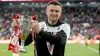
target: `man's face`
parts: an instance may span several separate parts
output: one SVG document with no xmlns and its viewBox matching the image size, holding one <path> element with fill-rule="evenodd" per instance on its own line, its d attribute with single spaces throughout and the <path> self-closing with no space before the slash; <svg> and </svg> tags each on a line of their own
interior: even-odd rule
<svg viewBox="0 0 100 56">
<path fill-rule="evenodd" d="M 56 21 L 60 18 L 62 10 L 62 8 L 58 5 L 49 5 L 46 10 L 46 15 L 47 13 L 48 20 L 52 21 Z"/>
</svg>

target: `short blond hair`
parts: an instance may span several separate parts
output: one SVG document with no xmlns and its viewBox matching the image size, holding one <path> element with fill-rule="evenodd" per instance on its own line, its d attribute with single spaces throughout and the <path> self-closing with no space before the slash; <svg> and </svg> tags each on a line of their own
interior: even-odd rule
<svg viewBox="0 0 100 56">
<path fill-rule="evenodd" d="M 59 5 L 62 9 L 62 6 L 60 2 L 56 1 L 50 1 L 47 5 L 47 6 L 52 5 Z"/>
</svg>

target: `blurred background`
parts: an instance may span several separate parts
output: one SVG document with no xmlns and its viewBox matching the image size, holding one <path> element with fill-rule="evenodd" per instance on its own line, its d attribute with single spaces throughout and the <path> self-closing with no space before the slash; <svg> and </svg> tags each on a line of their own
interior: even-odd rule
<svg viewBox="0 0 100 56">
<path fill-rule="evenodd" d="M 87 56 L 99 56 L 100 54 L 98 54 L 100 51 L 100 0 L 56 0 L 60 2 L 61 2 L 61 3 L 63 7 L 62 16 L 60 18 L 61 21 L 68 23 L 71 27 L 71 31 L 70 38 L 69 36 L 67 43 L 66 41 L 67 46 L 66 44 L 66 48 L 65 52 L 66 50 L 65 56 L 84 56 L 82 55 Z M 3 51 L 0 51 L 0 56 L 5 56 L 8 54 L 4 55 L 3 52 L 7 52 L 9 55 L 10 56 L 11 56 L 11 52 L 10 54 L 7 50 L 6 51 L 7 47 L 6 43 L 10 42 L 8 41 L 12 32 L 11 29 L 11 24 L 12 20 L 11 20 L 13 15 L 16 14 L 20 14 L 23 19 L 29 19 L 28 17 L 33 15 L 37 15 L 39 17 L 37 18 L 39 22 L 47 20 L 47 18 L 45 12 L 45 11 L 47 4 L 48 1 L 52 1 L 50 0 L 36 0 L 30 1 L 32 0 L 27 0 L 27 2 L 24 0 L 17 0 L 19 1 L 13 0 L 13 2 L 10 0 L 8 1 L 4 0 L 0 0 L 4 2 L 0 2 L 0 46 L 3 46 L 0 49 L 1 50 Z M 34 55 L 33 54 L 32 50 L 28 47 L 31 47 L 32 49 L 32 46 L 26 47 L 28 50 L 28 54 L 30 54 L 30 56 Z M 27 52 L 26 54 L 21 53 L 20 55 L 22 56 L 26 56 Z M 80 54 L 78 53 L 83 52 Z M 5 50 L 3 49 L 6 48 Z"/>
</svg>

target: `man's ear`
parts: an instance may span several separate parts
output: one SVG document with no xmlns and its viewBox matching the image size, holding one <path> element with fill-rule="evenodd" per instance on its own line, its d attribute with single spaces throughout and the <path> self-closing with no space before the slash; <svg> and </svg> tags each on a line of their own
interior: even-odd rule
<svg viewBox="0 0 100 56">
<path fill-rule="evenodd" d="M 45 12 L 46 15 L 47 13 L 47 9 L 43 12 Z"/>
</svg>

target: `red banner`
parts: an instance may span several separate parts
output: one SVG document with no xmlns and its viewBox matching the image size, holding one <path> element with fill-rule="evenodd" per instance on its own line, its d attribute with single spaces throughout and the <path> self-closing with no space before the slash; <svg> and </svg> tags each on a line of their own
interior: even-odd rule
<svg viewBox="0 0 100 56">
<path fill-rule="evenodd" d="M 14 54 L 15 53 L 18 53 L 19 49 L 19 44 L 18 43 L 20 42 L 18 42 L 21 35 L 20 31 L 20 27 L 17 26 L 15 29 L 15 30 L 11 36 L 10 39 L 11 37 L 11 41 L 9 45 L 8 46 L 8 50 L 12 50 Z"/>
<path fill-rule="evenodd" d="M 0 0 L 3 1 L 33 1 L 31 0 Z"/>
<path fill-rule="evenodd" d="M 20 16 L 19 14 L 15 14 L 17 15 L 12 16 L 12 22 L 11 26 L 13 29 L 12 28 L 13 32 L 10 37 L 11 39 L 11 40 L 8 46 L 8 50 L 12 50 L 14 54 L 15 53 L 18 54 L 19 50 L 19 40 L 21 36 L 20 21 L 19 22 Z"/>
</svg>

